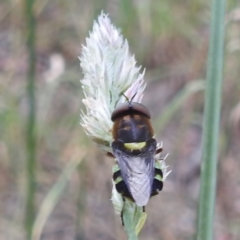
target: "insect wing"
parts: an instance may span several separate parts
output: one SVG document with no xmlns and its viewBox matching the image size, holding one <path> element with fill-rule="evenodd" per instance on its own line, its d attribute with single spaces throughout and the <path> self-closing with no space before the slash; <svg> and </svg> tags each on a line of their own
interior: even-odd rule
<svg viewBox="0 0 240 240">
<path fill-rule="evenodd" d="M 122 177 L 127 187 L 133 198 L 138 206 L 145 206 L 148 202 L 151 195 L 152 187 L 154 176 L 155 169 L 154 166 L 155 161 L 154 156 L 156 149 L 156 144 L 155 142 L 148 145 L 146 149 L 138 154 L 132 154 L 131 152 L 127 152 L 121 147 L 122 143 L 115 140 L 112 145 L 113 150 L 114 154 L 117 159 L 120 169 Z"/>
</svg>

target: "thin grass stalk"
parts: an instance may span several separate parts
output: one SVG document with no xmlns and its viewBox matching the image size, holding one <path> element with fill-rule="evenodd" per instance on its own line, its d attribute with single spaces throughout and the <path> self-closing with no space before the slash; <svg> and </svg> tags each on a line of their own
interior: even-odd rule
<svg viewBox="0 0 240 240">
<path fill-rule="evenodd" d="M 87 194 L 86 189 L 86 178 L 84 178 L 82 177 L 85 172 L 86 174 L 86 170 L 85 159 L 83 159 L 81 163 L 81 165 L 79 165 L 76 171 L 78 172 L 78 179 L 79 177 L 78 184 L 78 189 L 76 201 L 77 209 L 75 225 L 75 230 L 76 228 L 75 234 L 75 238 L 73 239 L 80 239 L 84 240 L 86 237 L 85 238 L 84 224 L 83 224 L 86 206 L 86 198 Z"/>
<path fill-rule="evenodd" d="M 138 240 L 138 238 L 135 228 L 136 230 L 136 222 L 134 220 L 134 214 L 131 207 L 128 207 L 128 201 L 125 205 L 124 203 L 123 214 L 123 216 L 124 228 L 128 237 L 128 240 Z M 137 206 L 136 209 L 138 208 Z"/>
<path fill-rule="evenodd" d="M 43 229 L 50 215 L 54 209 L 70 178 L 82 160 L 82 158 L 75 158 L 68 162 L 68 163 L 61 174 L 56 182 L 46 196 L 42 204 L 41 205 L 35 221 L 33 227 L 31 240 L 40 240 L 42 235 Z"/>
<path fill-rule="evenodd" d="M 36 172 L 35 174 L 36 156 L 36 145 L 35 126 L 36 118 L 35 95 L 35 61 L 36 57 L 35 50 L 35 40 L 36 24 L 33 9 L 34 0 L 25 0 L 25 8 L 27 33 L 27 40 L 28 62 L 29 66 L 28 71 L 27 98 L 28 96 L 29 111 L 27 125 L 27 133 L 26 137 L 27 145 L 27 161 L 26 165 L 27 181 L 27 194 L 25 219 L 25 223 L 26 235 L 27 239 L 30 239 L 35 216 L 35 206 L 34 206 L 36 187 L 35 182 L 35 178 Z"/>
<path fill-rule="evenodd" d="M 198 221 L 197 240 L 213 240 L 213 228 L 215 204 L 217 169 L 218 147 L 219 124 L 221 101 L 221 95 L 223 72 L 224 48 L 224 32 L 225 24 L 224 20 L 225 14 L 225 0 L 212 0 L 211 17 L 211 21 L 210 44 L 208 58 L 206 87 L 205 98 L 204 123 L 203 130 L 203 156 L 201 168 L 201 184 L 199 208 Z"/>
</svg>

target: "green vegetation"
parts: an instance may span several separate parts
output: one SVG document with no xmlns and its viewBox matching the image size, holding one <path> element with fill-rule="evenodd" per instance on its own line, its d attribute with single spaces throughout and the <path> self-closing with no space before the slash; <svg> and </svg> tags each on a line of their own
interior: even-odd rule
<svg viewBox="0 0 240 240">
<path fill-rule="evenodd" d="M 210 30 L 211 9 L 207 1 L 172 1 L 117 1 L 103 0 L 98 2 L 92 1 L 36 0 L 35 2 L 9 1 L 1 1 L 0 6 L 0 181 L 0 239 L 17 240 L 26 240 L 30 235 L 37 216 L 43 216 L 38 230 L 42 240 L 126 239 L 119 216 L 115 215 L 110 199 L 111 195 L 111 172 L 113 164 L 112 160 L 105 157 L 85 135 L 79 123 L 82 93 L 79 81 L 82 77 L 77 57 L 95 18 L 101 11 L 108 12 L 113 23 L 122 30 L 123 35 L 129 42 L 131 52 L 135 54 L 138 63 L 146 69 L 146 78 L 147 86 L 143 101 L 150 110 L 157 140 L 163 142 L 163 154 L 170 153 L 167 163 L 172 171 L 166 182 L 162 193 L 151 199 L 146 209 L 148 216 L 146 223 L 139 235 L 139 239 L 184 240 L 193 239 L 197 232 L 196 223 L 199 198 L 202 126 L 205 100 L 202 82 L 207 72 L 208 80 L 218 75 L 209 73 L 207 58 Z M 228 2 L 225 21 L 226 30 L 226 41 L 224 70 L 225 74 L 222 91 L 222 100 L 218 155 L 218 169 L 216 159 L 206 150 L 204 154 L 214 168 L 214 174 L 206 173 L 205 180 L 211 181 L 209 188 L 217 184 L 215 217 L 212 221 L 213 203 L 204 194 L 200 195 L 211 204 L 211 216 L 206 217 L 200 206 L 200 218 L 208 219 L 209 235 L 213 232 L 216 239 L 225 239 L 238 240 L 240 235 L 239 186 L 240 177 L 239 144 L 240 104 L 239 100 L 240 84 L 239 80 L 240 40 L 239 2 L 232 0 Z M 81 162 L 76 171 L 68 166 L 73 162 Z M 204 145 L 216 150 L 216 138 L 214 146 L 205 141 Z M 220 85 L 205 90 L 219 92 Z M 214 108 L 213 115 L 219 117 L 219 106 Z M 221 59 L 214 54 L 218 61 L 210 60 L 221 66 Z M 205 223 L 200 220 L 198 225 L 202 230 Z M 208 240 L 204 232 L 199 239 Z M 211 133 L 205 128 L 203 136 Z M 219 100 L 212 95 L 212 103 Z M 215 128 L 216 132 L 219 126 L 217 122 Z M 43 209 L 44 203 L 49 207 Z M 211 195 L 215 197 L 215 189 Z"/>
<path fill-rule="evenodd" d="M 27 72 L 28 80 L 27 89 L 28 107 L 29 109 L 27 125 L 27 132 L 26 136 L 27 142 L 27 157 L 26 170 L 27 174 L 26 177 L 27 181 L 26 202 L 26 214 L 25 218 L 26 224 L 26 237 L 30 240 L 32 229 L 33 224 L 35 217 L 35 204 L 36 182 L 36 134 L 35 130 L 36 120 L 36 112 L 35 89 L 35 77 L 36 55 L 35 42 L 36 30 L 36 26 L 33 8 L 34 4 L 34 0 L 25 0 L 26 8 L 26 39 L 27 39 L 26 43 L 28 54 L 28 68 Z"/>
<path fill-rule="evenodd" d="M 219 129 L 220 115 L 223 71 L 224 50 L 225 28 L 225 0 L 212 0 L 211 20 L 210 43 L 208 58 L 205 102 L 203 134 L 203 158 L 201 168 L 201 186 L 199 207 L 198 228 L 197 240 L 201 240 L 203 239 L 208 240 L 213 240 L 213 233 L 215 205 L 217 174 L 217 167 L 219 136 Z"/>
</svg>

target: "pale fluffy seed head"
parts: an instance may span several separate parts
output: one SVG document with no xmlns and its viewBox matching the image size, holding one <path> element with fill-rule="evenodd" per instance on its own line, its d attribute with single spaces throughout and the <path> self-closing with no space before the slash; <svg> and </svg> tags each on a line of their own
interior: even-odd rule
<svg viewBox="0 0 240 240">
<path fill-rule="evenodd" d="M 135 93 L 134 102 L 141 102 L 141 101 L 146 84 L 144 82 L 144 71 L 140 72 L 140 67 L 136 67 L 136 62 L 134 56 L 129 53 L 129 48 L 127 40 L 124 40 L 119 30 L 112 25 L 107 15 L 103 13 L 98 17 L 98 22 L 94 22 L 93 29 L 86 41 L 86 45 L 82 47 L 82 52 L 80 58 L 80 65 L 82 69 L 84 77 L 81 81 L 84 97 L 83 102 L 86 108 L 86 112 L 82 111 L 81 114 L 81 123 L 86 133 L 93 141 L 97 142 L 100 146 L 106 150 L 108 150 L 112 139 L 111 130 L 112 126 L 111 115 L 112 112 L 118 104 L 126 101 L 125 97 L 122 94 L 126 95 L 130 100 Z"/>
</svg>

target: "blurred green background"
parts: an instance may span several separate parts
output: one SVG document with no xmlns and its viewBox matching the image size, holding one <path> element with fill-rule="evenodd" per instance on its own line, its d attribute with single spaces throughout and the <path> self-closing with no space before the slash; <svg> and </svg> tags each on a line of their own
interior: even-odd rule
<svg viewBox="0 0 240 240">
<path fill-rule="evenodd" d="M 35 78 L 36 98 L 36 126 L 34 130 L 36 138 L 36 192 L 35 205 L 38 218 L 34 226 L 40 237 L 31 239 L 56 240 L 105 240 L 126 239 L 119 217 L 115 215 L 111 201 L 111 169 L 114 162 L 105 156 L 85 135 L 79 123 L 79 115 L 83 105 L 81 101 L 83 97 L 79 81 L 82 77 L 78 56 L 93 23 L 102 10 L 109 15 L 114 25 L 121 29 L 124 36 L 128 39 L 131 51 L 136 57 L 138 64 L 146 68 L 146 78 L 147 86 L 143 102 L 151 112 L 157 140 L 163 142 L 164 154 L 170 153 L 167 162 L 172 172 L 165 183 L 163 191 L 151 200 L 147 207 L 148 219 L 140 235 L 140 239 L 156 240 L 192 240 L 195 235 L 199 188 L 203 107 L 203 86 L 206 69 L 209 34 L 210 5 L 208 1 L 196 0 L 175 1 L 141 0 L 109 0 L 91 1 L 37 0 L 34 4 L 34 12 L 36 19 L 36 74 Z M 25 223 L 27 188 L 27 164 L 28 152 L 26 144 L 29 105 L 27 94 L 28 51 L 26 45 L 28 28 L 24 1 L 4 0 L 0 2 L 0 240 L 26 240 Z M 240 67 L 240 5 L 238 1 L 228 1 L 226 21 L 227 29 L 225 55 L 224 82 L 221 120 L 215 229 L 215 240 L 240 240 Z"/>
</svg>

